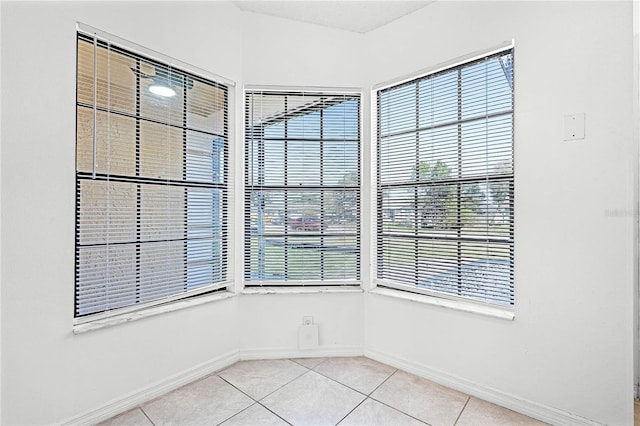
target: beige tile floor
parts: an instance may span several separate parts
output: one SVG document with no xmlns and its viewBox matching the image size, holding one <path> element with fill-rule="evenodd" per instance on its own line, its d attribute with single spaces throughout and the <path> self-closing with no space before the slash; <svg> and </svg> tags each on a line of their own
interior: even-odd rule
<svg viewBox="0 0 640 426">
<path fill-rule="evenodd" d="M 477 426 L 512 425 L 543 425 L 536 420 L 364 357 L 341 357 L 248 361 L 239 362 L 223 370 L 178 389 L 104 422 L 100 425 L 225 425 L 339 425 L 343 426 L 364 425 L 472 425 Z"/>
</svg>

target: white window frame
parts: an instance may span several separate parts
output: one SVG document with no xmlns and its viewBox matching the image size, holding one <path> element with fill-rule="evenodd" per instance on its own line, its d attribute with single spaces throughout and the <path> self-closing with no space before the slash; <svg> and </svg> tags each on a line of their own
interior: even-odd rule
<svg viewBox="0 0 640 426">
<path fill-rule="evenodd" d="M 359 235 L 358 246 L 357 279 L 295 280 L 250 280 L 246 277 L 248 225 L 247 218 L 250 213 L 245 202 L 243 205 L 243 219 L 245 223 L 243 227 L 242 238 L 244 248 L 242 266 L 242 294 L 270 294 L 274 293 L 289 294 L 303 294 L 332 292 L 341 293 L 362 292 L 363 256 L 363 238 Z M 359 139 L 359 183 L 358 196 L 359 200 L 358 221 L 358 232 L 361 233 L 363 229 L 363 203 L 362 199 L 363 171 L 363 90 L 359 88 L 344 88 L 312 86 L 281 86 L 245 85 L 243 89 L 243 112 L 245 116 L 243 123 L 243 168 L 242 177 L 243 199 L 246 198 L 246 176 L 247 158 L 249 154 L 246 150 L 247 93 L 256 92 L 295 95 L 307 94 L 312 95 L 322 95 L 357 96 L 359 100 L 358 133 Z"/>
<path fill-rule="evenodd" d="M 223 247 L 226 247 L 226 254 L 223 254 L 223 279 L 210 285 L 160 298 L 81 316 L 74 314 L 73 325 L 73 333 L 81 333 L 142 318 L 228 298 L 234 296 L 233 289 L 233 239 L 229 237 L 233 231 L 232 213 L 234 204 L 233 184 L 234 174 L 232 141 L 233 129 L 233 99 L 235 83 L 231 80 L 152 50 L 85 24 L 78 22 L 76 26 L 78 37 L 82 34 L 111 46 L 123 49 L 137 56 L 151 60 L 185 72 L 191 75 L 226 87 L 226 117 L 225 132 L 226 166 L 224 183 L 226 190 L 226 204 L 223 208 L 226 212 L 227 221 L 222 228 Z"/>
<path fill-rule="evenodd" d="M 370 270 L 372 286 L 369 291 L 374 294 L 419 302 L 513 321 L 515 317 L 515 304 L 507 305 L 499 305 L 450 294 L 423 289 L 386 279 L 378 279 L 378 251 L 377 247 L 378 235 L 378 203 L 377 198 L 378 190 L 376 177 L 378 173 L 378 125 L 379 121 L 377 104 L 377 100 L 379 91 L 396 86 L 464 65 L 471 62 L 509 50 L 515 51 L 515 40 L 511 39 L 489 49 L 473 52 L 416 72 L 382 82 L 371 87 L 370 121 L 371 147 L 370 161 L 372 166 L 370 196 L 372 201 L 370 210 L 371 226 L 373 233 L 371 244 L 371 266 Z M 514 126 L 514 140 L 515 138 L 515 124 Z M 515 112 L 513 116 L 515 122 Z"/>
</svg>

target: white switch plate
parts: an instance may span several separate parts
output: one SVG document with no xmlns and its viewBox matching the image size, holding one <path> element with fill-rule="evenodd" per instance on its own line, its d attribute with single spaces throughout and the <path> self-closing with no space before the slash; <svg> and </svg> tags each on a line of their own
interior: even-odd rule
<svg viewBox="0 0 640 426">
<path fill-rule="evenodd" d="M 302 350 L 314 349 L 318 347 L 318 327 L 317 323 L 312 325 L 303 325 L 299 326 L 298 335 L 299 345 L 299 349 Z"/>
<path fill-rule="evenodd" d="M 580 114 L 565 115 L 564 120 L 564 141 L 576 140 L 585 138 L 585 113 L 578 113 Z"/>
</svg>

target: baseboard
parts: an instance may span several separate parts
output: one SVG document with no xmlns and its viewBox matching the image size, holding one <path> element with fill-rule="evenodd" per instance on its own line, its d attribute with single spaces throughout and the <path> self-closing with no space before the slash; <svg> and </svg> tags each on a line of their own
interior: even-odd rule
<svg viewBox="0 0 640 426">
<path fill-rule="evenodd" d="M 442 372 L 422 364 L 395 356 L 381 351 L 354 346 L 336 346 L 304 351 L 293 348 L 277 348 L 272 347 L 245 349 L 228 353 L 116 399 L 99 407 L 65 421 L 62 425 L 93 425 L 127 411 L 171 391 L 222 369 L 240 360 L 277 359 L 317 357 L 365 356 L 467 394 L 551 424 L 561 426 L 597 426 L 598 423 L 561 410 L 546 406 Z"/>
<path fill-rule="evenodd" d="M 408 360 L 380 351 L 372 349 L 364 349 L 364 355 L 369 358 L 430 380 L 447 387 L 512 410 L 547 423 L 559 426 L 595 426 L 599 424 L 591 420 L 554 408 L 531 401 L 494 389 L 439 371 L 425 365 Z"/>
<path fill-rule="evenodd" d="M 222 369 L 240 360 L 238 351 L 233 351 L 174 375 L 143 388 L 137 391 L 124 395 L 102 406 L 72 418 L 62 423 L 64 425 L 92 425 L 118 415 L 171 391 Z"/>
<path fill-rule="evenodd" d="M 363 356 L 363 348 L 360 346 L 326 346 L 311 350 L 300 350 L 296 348 L 278 347 L 271 347 L 244 349 L 239 351 L 239 360 L 279 359 L 298 358 L 333 357 L 338 357 Z"/>
</svg>

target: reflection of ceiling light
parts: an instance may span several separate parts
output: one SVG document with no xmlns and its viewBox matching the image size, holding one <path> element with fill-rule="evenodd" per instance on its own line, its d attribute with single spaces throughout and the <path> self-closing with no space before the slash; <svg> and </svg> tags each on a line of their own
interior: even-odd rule
<svg viewBox="0 0 640 426">
<path fill-rule="evenodd" d="M 149 91 L 157 95 L 165 97 L 172 97 L 176 95 L 176 91 L 174 89 L 167 85 L 158 82 L 154 82 L 153 84 L 149 86 Z"/>
</svg>

